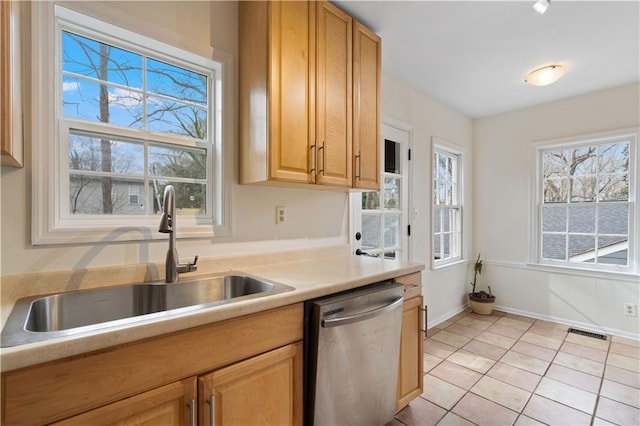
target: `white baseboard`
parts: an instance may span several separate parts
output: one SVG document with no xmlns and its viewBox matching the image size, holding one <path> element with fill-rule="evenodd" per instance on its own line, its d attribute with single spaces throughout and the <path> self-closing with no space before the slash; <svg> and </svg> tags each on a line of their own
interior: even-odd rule
<svg viewBox="0 0 640 426">
<path fill-rule="evenodd" d="M 606 327 L 602 327 L 589 323 L 568 320 L 563 318 L 545 315 L 533 312 L 510 308 L 505 306 L 496 305 L 493 309 L 500 311 L 524 316 L 532 318 L 554 322 L 590 331 L 594 331 L 609 335 L 617 336 L 640 341 L 640 335 L 616 329 Z M 428 328 L 430 329 L 446 321 L 469 307 L 466 303 L 428 322 Z"/>
<path fill-rule="evenodd" d="M 532 312 L 496 305 L 493 309 L 500 311 L 524 316 L 558 323 L 590 331 L 594 331 L 605 334 L 617 336 L 640 341 L 640 335 L 621 330 L 598 326 L 591 323 L 587 323 L 569 320 L 562 318 Z"/>
<path fill-rule="evenodd" d="M 432 320 L 427 323 L 429 329 L 430 329 L 444 322 L 468 308 L 469 304 L 465 304 L 447 312 Z"/>
</svg>

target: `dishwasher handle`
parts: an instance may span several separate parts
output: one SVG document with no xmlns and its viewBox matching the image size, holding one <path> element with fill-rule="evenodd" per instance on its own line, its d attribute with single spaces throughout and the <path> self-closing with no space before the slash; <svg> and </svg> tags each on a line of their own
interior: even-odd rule
<svg viewBox="0 0 640 426">
<path fill-rule="evenodd" d="M 321 320 L 321 326 L 324 328 L 334 327 L 353 323 L 366 320 L 377 316 L 394 309 L 403 303 L 404 298 L 401 297 L 394 300 L 390 303 L 379 308 L 352 315 L 324 320 Z"/>
</svg>

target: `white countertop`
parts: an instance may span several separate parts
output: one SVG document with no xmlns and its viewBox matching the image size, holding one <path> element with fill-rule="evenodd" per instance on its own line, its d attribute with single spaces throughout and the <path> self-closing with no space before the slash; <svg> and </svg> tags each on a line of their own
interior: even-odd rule
<svg viewBox="0 0 640 426">
<path fill-rule="evenodd" d="M 8 371 L 105 348 L 249 314 L 316 298 L 390 278 L 423 270 L 424 265 L 362 256 L 346 255 L 332 256 L 311 259 L 297 260 L 287 263 L 266 264 L 262 263 L 258 266 L 242 267 L 242 271 L 262 278 L 292 286 L 295 290 L 268 296 L 226 304 L 181 314 L 174 317 L 146 320 L 115 329 L 109 329 L 6 348 L 0 349 L 0 363 L 2 371 Z M 188 280 L 188 274 L 181 279 Z M 181 285 L 177 283 L 168 285 Z"/>
</svg>

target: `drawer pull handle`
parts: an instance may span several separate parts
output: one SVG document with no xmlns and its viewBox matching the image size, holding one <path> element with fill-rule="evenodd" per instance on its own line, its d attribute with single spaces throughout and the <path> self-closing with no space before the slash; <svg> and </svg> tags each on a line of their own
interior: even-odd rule
<svg viewBox="0 0 640 426">
<path fill-rule="evenodd" d="M 424 336 L 426 339 L 427 335 L 428 326 L 427 315 L 427 305 L 424 305 L 424 308 L 419 309 L 424 312 L 424 329 L 422 330 L 420 330 L 426 334 Z"/>
</svg>

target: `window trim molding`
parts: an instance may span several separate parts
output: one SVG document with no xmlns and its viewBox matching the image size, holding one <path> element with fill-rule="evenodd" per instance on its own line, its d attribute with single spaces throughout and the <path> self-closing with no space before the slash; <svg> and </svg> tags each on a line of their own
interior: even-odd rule
<svg viewBox="0 0 640 426">
<path fill-rule="evenodd" d="M 31 54 L 32 69 L 41 71 L 31 73 L 31 98 L 38 96 L 38 102 L 31 102 L 32 202 L 31 244 L 39 245 L 126 241 L 162 240 L 167 237 L 157 232 L 157 224 L 147 216 L 120 215 L 105 223 L 103 215 L 101 221 L 90 220 L 88 224 L 80 221 L 70 224 L 61 215 L 60 173 L 56 170 L 62 161 L 59 145 L 50 143 L 51 138 L 60 134 L 56 113 L 58 94 L 57 74 L 53 68 L 58 62 L 58 48 L 51 49 L 51 44 L 57 39 L 58 19 L 56 15 L 56 6 L 64 10 L 62 20 L 66 20 L 68 16 L 80 16 L 101 22 L 108 28 L 119 24 L 101 20 L 50 2 L 36 2 L 31 4 L 31 29 L 32 33 Z M 234 108 L 233 97 L 233 56 L 221 50 L 209 51 L 209 55 L 198 60 L 205 49 L 200 48 L 196 54 L 180 46 L 170 46 L 146 36 L 143 31 L 148 27 L 143 25 L 140 34 L 123 28 L 123 33 L 130 34 L 136 39 L 151 43 L 148 51 L 168 50 L 183 53 L 197 66 L 213 61 L 218 63 L 220 77 L 212 80 L 211 85 L 216 85 L 211 110 L 214 133 L 210 139 L 213 144 L 211 164 L 213 169 L 211 194 L 215 188 L 221 205 L 212 200 L 213 207 L 207 217 L 180 217 L 177 238 L 210 238 L 214 236 L 226 236 L 231 234 L 230 212 L 231 206 L 230 187 L 232 180 L 233 148 L 232 143 L 234 134 L 233 125 Z M 157 59 L 167 58 L 167 54 L 160 52 Z M 219 226 L 213 224 L 214 217 L 218 219 Z M 220 116 L 223 110 L 228 112 Z"/>
<path fill-rule="evenodd" d="M 459 145 L 452 143 L 432 135 L 430 158 L 431 171 L 430 176 L 430 212 L 429 225 L 430 233 L 429 255 L 431 271 L 460 264 L 465 261 L 464 254 L 464 213 L 465 187 L 464 183 L 465 175 L 464 158 L 466 155 L 467 150 Z M 436 151 L 441 151 L 458 157 L 458 191 L 460 223 L 460 231 L 459 252 L 459 256 L 438 260 L 434 259 L 434 235 L 435 231 L 434 224 L 434 205 L 433 180 L 434 176 L 433 163 L 433 158 Z"/>
<path fill-rule="evenodd" d="M 578 274 L 604 278 L 608 276 L 637 276 L 640 272 L 640 209 L 638 205 L 640 198 L 640 185 L 636 182 L 639 176 L 640 168 L 640 128 L 633 127 L 556 139 L 537 141 L 532 144 L 531 155 L 532 169 L 530 187 L 531 194 L 530 198 L 529 219 L 530 229 L 529 260 L 526 264 L 534 267 L 562 271 Z M 562 261 L 542 260 L 540 255 L 541 251 L 541 166 L 542 152 L 556 148 L 569 148 L 603 143 L 615 139 L 631 138 L 629 158 L 631 162 L 630 169 L 629 204 L 629 213 L 630 217 L 628 234 L 631 241 L 628 248 L 629 252 L 629 265 L 625 267 L 616 265 L 607 265 L 603 264 L 597 267 L 587 263 L 574 263 Z"/>
</svg>

